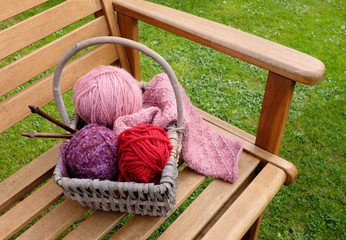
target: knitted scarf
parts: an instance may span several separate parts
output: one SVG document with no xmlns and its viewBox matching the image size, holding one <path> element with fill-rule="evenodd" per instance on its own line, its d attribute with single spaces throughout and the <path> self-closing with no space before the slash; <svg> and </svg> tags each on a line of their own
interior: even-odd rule
<svg viewBox="0 0 346 240">
<path fill-rule="evenodd" d="M 184 88 L 179 84 L 180 89 L 182 93 L 184 108 L 184 122 L 185 130 L 183 134 L 181 154 L 187 165 L 192 169 L 201 174 L 215 178 L 220 178 L 229 182 L 234 183 L 238 176 L 238 163 L 242 150 L 242 143 L 236 139 L 224 136 L 210 128 L 208 124 L 204 122 L 186 94 Z M 175 95 L 169 79 L 167 75 L 162 73 L 157 75 L 149 82 L 143 95 L 143 108 L 139 111 L 135 113 L 117 118 L 114 124 L 113 128 L 117 135 L 126 129 L 131 128 L 140 123 L 146 124 L 150 123 L 159 127 L 165 128 L 172 122 L 176 121 L 177 117 L 177 112 Z"/>
</svg>

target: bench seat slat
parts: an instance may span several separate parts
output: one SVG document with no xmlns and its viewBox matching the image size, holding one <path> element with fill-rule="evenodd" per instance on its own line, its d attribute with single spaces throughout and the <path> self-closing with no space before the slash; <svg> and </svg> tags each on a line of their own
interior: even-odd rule
<svg viewBox="0 0 346 240">
<path fill-rule="evenodd" d="M 225 131 L 232 133 L 233 136 L 239 138 L 246 140 L 247 142 L 255 144 L 256 138 L 256 137 L 251 134 L 248 133 L 243 130 L 232 125 L 224 121 L 219 118 L 212 115 L 198 108 L 196 108 L 198 113 L 202 116 L 203 120 L 210 124 L 217 126 L 219 128 L 224 130 Z"/>
<path fill-rule="evenodd" d="M 233 184 L 229 184 L 229 183 L 219 179 L 215 179 L 189 206 L 168 228 L 160 237 L 159 239 L 176 239 L 174 240 L 182 239 L 194 239 L 203 228 L 233 195 L 259 164 L 259 160 L 248 154 L 242 154 L 239 164 L 239 176 L 237 181 Z"/>
<path fill-rule="evenodd" d="M 47 0 L 28 0 L 24 1 L 20 0 L 0 0 L 0 7 L 1 5 L 0 12 L 0 22 L 5 20 L 25 11 L 45 2 L 49 1 Z"/>
<path fill-rule="evenodd" d="M 0 75 L 3 76 L 0 80 L 0 96 L 12 90 L 31 79 L 37 76 L 43 72 L 56 65 L 65 52 L 69 49 L 76 43 L 86 39 L 98 36 L 103 36 L 109 34 L 106 21 L 104 16 L 102 16 L 65 35 L 50 43 L 6 66 L 0 69 Z"/>
<path fill-rule="evenodd" d="M 32 17 L 0 32 L 0 42 L 11 42 L 11 44 L 0 44 L 0 58 L 1 59 L 43 38 L 75 22 L 83 18 L 100 10 L 102 7 L 99 1 L 90 1 L 70 0 L 58 5 Z"/>
<path fill-rule="evenodd" d="M 69 226 L 79 218 L 86 212 L 90 209 L 90 208 L 81 206 L 78 202 L 70 199 L 66 199 L 60 204 L 37 222 L 21 235 L 16 239 L 23 239 L 27 240 L 30 239 L 53 239 L 61 233 Z"/>
<path fill-rule="evenodd" d="M 40 107 L 48 103 L 53 100 L 52 82 L 53 78 L 53 74 L 49 74 L 22 90 L 18 93 L 5 100 L 0 103 L 0 132 L 1 132 L 12 126 L 14 122 L 18 122 L 27 116 L 31 114 L 30 109 L 26 106 L 31 105 L 35 105 Z M 61 92 L 63 93 L 72 88 L 77 80 L 82 76 L 92 69 L 100 65 L 108 65 L 118 59 L 118 56 L 113 45 L 103 45 L 93 49 L 79 57 L 75 60 L 67 64 L 62 75 L 61 86 Z"/>
<path fill-rule="evenodd" d="M 58 144 L 40 156 L 6 179 L 0 183 L 0 212 L 2 212 L 16 202 L 22 198 L 36 187 L 47 179 L 52 176 L 52 171 L 56 164 L 58 157 L 59 153 L 58 148 Z"/>
<path fill-rule="evenodd" d="M 214 225 L 206 234 L 202 239 L 208 239 L 212 240 L 217 239 L 224 239 L 224 236 L 228 236 L 228 239 L 239 239 L 244 235 L 251 225 L 265 209 L 265 208 L 279 190 L 285 181 L 286 176 L 284 171 L 271 164 L 267 164 L 264 168 L 253 181 Z M 251 212 L 247 210 L 251 208 Z"/>
<path fill-rule="evenodd" d="M 63 239 L 70 240 L 74 240 L 72 239 L 78 240 L 82 239 L 86 240 L 88 239 L 93 240 L 100 239 L 106 234 L 122 220 L 128 213 L 99 211 L 96 211 L 84 221 L 80 224 Z"/>
<path fill-rule="evenodd" d="M 32 194 L 26 198 L 21 202 L 0 217 L 0 222 L 3 224 L 0 224 L 0 239 L 6 239 L 14 234 L 28 223 L 60 198 L 64 194 L 61 188 L 57 186 L 53 180 L 51 180 L 38 189 Z"/>
<path fill-rule="evenodd" d="M 120 239 L 146 239 L 167 219 L 162 217 L 156 217 L 135 215 L 117 232 L 110 238 L 111 240 Z M 176 202 L 176 207 L 182 204 L 186 199 L 206 178 L 205 176 L 196 173 L 189 168 L 185 168 L 178 176 L 178 188 Z"/>
<path fill-rule="evenodd" d="M 216 122 L 209 120 L 208 115 L 203 115 L 206 121 L 211 127 L 213 129 L 220 132 L 222 134 L 227 135 L 231 137 L 237 137 L 243 144 L 243 151 L 255 156 L 260 159 L 264 163 L 270 163 L 284 170 L 287 176 L 285 183 L 287 185 L 291 184 L 294 180 L 298 174 L 298 171 L 294 164 L 284 159 L 265 150 L 246 140 L 249 137 L 245 134 L 243 138 L 242 135 L 237 135 L 242 132 L 235 129 L 238 129 L 235 127 L 227 129 L 219 125 L 220 123 L 216 121 Z M 233 133 L 233 128 L 236 130 L 236 134 Z"/>
</svg>

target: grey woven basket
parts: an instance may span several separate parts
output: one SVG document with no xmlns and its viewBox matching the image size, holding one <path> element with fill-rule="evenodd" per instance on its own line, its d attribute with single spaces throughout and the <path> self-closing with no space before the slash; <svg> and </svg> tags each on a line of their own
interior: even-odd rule
<svg viewBox="0 0 346 240">
<path fill-rule="evenodd" d="M 82 205 L 98 210 L 126 212 L 152 216 L 160 216 L 167 217 L 174 209 L 176 201 L 177 179 L 178 174 L 177 165 L 181 148 L 182 133 L 184 128 L 183 123 L 183 106 L 181 94 L 175 74 L 167 62 L 158 54 L 144 45 L 134 41 L 122 38 L 105 36 L 93 38 L 78 43 L 67 52 L 58 63 L 53 80 L 53 91 L 57 106 L 64 123 L 75 128 L 78 122 L 79 116 L 75 114 L 71 122 L 69 118 L 61 95 L 60 86 L 60 80 L 63 69 L 68 60 L 72 58 L 79 51 L 87 47 L 98 44 L 119 44 L 125 46 L 134 48 L 151 57 L 161 65 L 168 75 L 174 90 L 176 96 L 178 117 L 177 122 L 171 125 L 166 129 L 173 148 L 167 164 L 164 168 L 161 175 L 160 184 L 148 183 L 122 182 L 103 180 L 80 179 L 64 177 L 61 170 L 62 159 L 60 155 L 53 174 L 53 178 L 57 185 L 61 187 L 66 197 L 77 201 Z M 142 82 L 140 86 L 145 89 L 146 84 Z"/>
</svg>

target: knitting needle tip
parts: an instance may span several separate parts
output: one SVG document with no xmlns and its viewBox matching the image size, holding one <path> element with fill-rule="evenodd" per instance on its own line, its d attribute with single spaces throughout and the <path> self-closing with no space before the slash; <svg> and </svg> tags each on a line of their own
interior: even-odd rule
<svg viewBox="0 0 346 240">
<path fill-rule="evenodd" d="M 35 137 L 35 132 L 31 131 L 33 132 L 29 132 L 23 133 L 21 135 L 26 137 L 33 138 Z"/>
<path fill-rule="evenodd" d="M 28 106 L 30 109 L 32 113 L 38 113 L 39 111 L 39 107 L 37 106 L 28 105 Z"/>
</svg>

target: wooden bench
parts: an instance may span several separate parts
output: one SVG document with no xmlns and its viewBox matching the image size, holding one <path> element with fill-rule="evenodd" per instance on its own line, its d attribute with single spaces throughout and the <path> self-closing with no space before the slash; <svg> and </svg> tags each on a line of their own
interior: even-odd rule
<svg viewBox="0 0 346 240">
<path fill-rule="evenodd" d="M 139 0 L 69 0 L 25 20 L 0 32 L 0 60 L 57 31 L 92 14 L 96 17 L 80 27 L 0 69 L 0 92 L 2 96 L 55 66 L 63 54 L 77 42 L 97 36 L 121 36 L 138 41 L 138 21 L 142 21 L 255 65 L 268 71 L 268 78 L 256 137 L 249 134 L 205 112 L 198 110 L 204 119 L 214 129 L 223 134 L 239 138 L 245 144 L 239 165 L 239 178 L 236 183 L 230 184 L 221 180 L 213 180 L 173 223 L 164 231 L 160 238 L 165 239 L 239 239 L 243 237 L 247 239 L 257 238 L 263 212 L 271 200 L 284 184 L 289 185 L 297 177 L 297 170 L 294 165 L 278 156 L 279 151 L 294 89 L 296 82 L 311 85 L 317 84 L 322 80 L 325 70 L 323 63 L 312 57 L 281 45 L 205 19 L 159 5 Z M 58 146 L 55 146 L 0 183 L 0 239 L 8 239 L 26 226 L 25 231 L 17 238 L 22 239 L 53 239 L 69 228 L 66 239 L 100 239 L 125 219 L 129 220 L 110 239 L 146 239 L 164 222 L 166 218 L 132 215 L 116 212 L 92 211 L 69 199 L 63 198 L 62 190 L 51 180 L 52 172 L 58 158 Z M 100 45 L 70 62 L 65 68 L 61 87 L 63 92 L 72 88 L 78 78 L 99 65 L 119 64 L 140 80 L 140 68 L 139 53 L 134 50 L 112 45 Z M 0 105 L 0 133 L 27 117 L 31 113 L 27 105 L 36 105 L 42 107 L 53 100 L 52 83 L 53 73 L 50 73 L 2 101 Z M 177 199 L 177 207 L 183 203 L 203 182 L 207 178 L 186 168 L 179 175 Z M 4 0 L 0 12 L 0 21 L 8 19 L 47 0 Z M 32 225 L 26 225 L 40 216 Z M 71 228 L 72 223 L 77 227 Z"/>
</svg>

